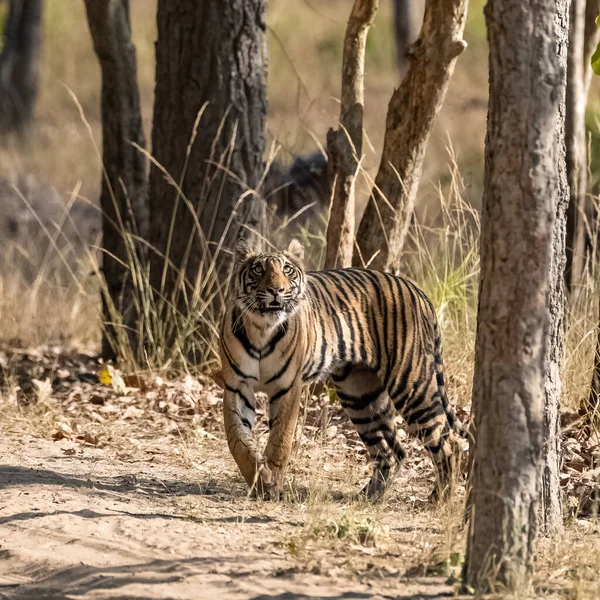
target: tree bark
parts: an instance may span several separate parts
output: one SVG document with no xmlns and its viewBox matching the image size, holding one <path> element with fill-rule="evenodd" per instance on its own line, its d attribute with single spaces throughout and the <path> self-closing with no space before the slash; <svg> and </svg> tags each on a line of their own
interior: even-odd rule
<svg viewBox="0 0 600 600">
<path fill-rule="evenodd" d="M 372 268 L 380 270 L 392 270 L 397 269 L 410 222 L 422 169 L 426 146 L 435 118 L 443 102 L 456 59 L 466 46 L 462 37 L 467 11 L 467 0 L 427 0 L 422 31 L 418 40 L 411 48 L 410 55 L 411 63 L 407 75 L 393 95 L 388 110 L 382 159 L 369 202 L 357 233 L 358 252 L 354 256 L 354 265 L 369 264 Z"/>
<path fill-rule="evenodd" d="M 570 0 L 556 0 L 555 36 L 555 52 L 558 63 L 566 76 L 559 91 L 559 110 L 555 128 L 555 135 L 557 188 L 549 280 L 550 286 L 548 302 L 550 320 L 546 350 L 545 373 L 544 434 L 543 452 L 544 466 L 542 476 L 541 505 L 541 528 L 546 533 L 555 533 L 561 530 L 563 526 L 560 481 L 561 445 L 560 414 L 562 387 L 561 378 L 564 366 L 564 331 L 565 297 L 564 287 L 566 258 L 566 236 L 568 213 L 568 208 L 573 199 L 568 180 L 568 140 L 565 136 L 568 110 L 565 99 L 568 88 L 569 27 L 568 5 Z M 583 159 L 585 163 L 585 146 Z"/>
<path fill-rule="evenodd" d="M 424 0 L 393 0 L 394 18 L 394 32 L 396 44 L 397 62 L 401 81 L 405 76 L 410 64 L 408 54 L 410 46 L 418 39 L 423 21 L 424 4 Z"/>
<path fill-rule="evenodd" d="M 565 281 L 569 292 L 575 291 L 580 284 L 587 260 L 586 251 L 587 224 L 594 221 L 594 208 L 587 198 L 587 184 L 588 174 L 585 114 L 592 74 L 590 59 L 600 38 L 600 34 L 594 20 L 600 13 L 600 0 L 572 0 L 571 5 L 569 50 L 568 55 L 566 115 L 567 171 L 570 190 L 570 199 L 567 216 Z"/>
<path fill-rule="evenodd" d="M 548 298 L 554 223 L 560 184 L 556 172 L 560 151 L 556 144 L 559 109 L 564 93 L 564 70 L 555 45 L 555 19 L 568 23 L 568 8 L 564 0 L 488 0 L 485 10 L 489 42 L 489 99 L 481 241 L 481 272 L 473 395 L 474 437 L 472 485 L 472 510 L 465 568 L 465 582 L 482 594 L 493 589 L 496 583 L 514 590 L 528 583 L 539 516 L 539 499 L 543 460 L 545 358 L 549 327 Z"/>
<path fill-rule="evenodd" d="M 362 149 L 364 98 L 364 66 L 366 42 L 369 30 L 378 8 L 378 0 L 355 0 L 346 30 L 343 56 L 340 128 L 336 130 L 330 129 L 327 135 L 328 167 L 332 189 L 332 198 L 328 225 L 325 264 L 326 269 L 351 267 L 354 242 L 355 202 L 355 182 L 362 155 Z"/>
<path fill-rule="evenodd" d="M 170 304 L 191 315 L 200 297 L 207 298 L 220 293 L 220 284 L 228 273 L 231 256 L 221 250 L 231 248 L 244 224 L 247 236 L 260 229 L 264 220 L 264 203 L 251 190 L 256 189 L 264 169 L 266 102 L 266 33 L 264 0 L 158 0 L 158 37 L 156 48 L 156 81 L 152 145 L 154 158 L 150 174 L 150 206 L 151 216 L 150 239 L 156 251 L 151 254 L 151 282 L 159 298 L 167 298 Z M 220 274 L 220 278 L 208 276 L 208 272 Z"/>
<path fill-rule="evenodd" d="M 146 158 L 132 143 L 144 148 L 145 144 L 137 81 L 136 54 L 131 38 L 129 0 L 85 0 L 87 18 L 95 50 L 101 66 L 102 78 L 101 108 L 102 116 L 103 164 L 104 169 L 100 201 L 103 215 L 103 272 L 106 288 L 103 298 L 104 329 L 102 349 L 104 358 L 117 358 L 127 342 L 132 351 L 137 353 L 137 310 L 134 297 L 132 274 L 139 264 L 137 250 L 131 234 L 146 237 L 148 216 L 147 201 L 147 177 Z"/>
<path fill-rule="evenodd" d="M 42 0 L 10 0 L 4 33 L 4 44 L 0 58 L 0 130 L 4 133 L 20 131 L 31 122 L 38 90 L 39 67 L 41 47 Z"/>
</svg>

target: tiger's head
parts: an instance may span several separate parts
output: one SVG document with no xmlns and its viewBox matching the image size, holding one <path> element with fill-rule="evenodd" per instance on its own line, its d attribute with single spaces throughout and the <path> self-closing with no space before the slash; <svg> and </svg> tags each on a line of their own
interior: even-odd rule
<svg viewBox="0 0 600 600">
<path fill-rule="evenodd" d="M 236 270 L 234 277 L 235 303 L 242 313 L 251 315 L 257 320 L 272 324 L 282 323 L 297 309 L 304 296 L 305 282 L 305 274 L 303 266 L 304 248 L 296 239 L 292 240 L 285 252 L 261 253 L 257 252 L 243 239 L 239 239 L 235 249 Z"/>
</svg>

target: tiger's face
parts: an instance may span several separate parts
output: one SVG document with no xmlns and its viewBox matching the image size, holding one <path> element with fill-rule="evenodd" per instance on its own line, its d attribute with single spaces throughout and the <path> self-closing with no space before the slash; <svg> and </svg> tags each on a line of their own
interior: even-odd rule
<svg viewBox="0 0 600 600">
<path fill-rule="evenodd" d="M 272 324 L 282 323 L 297 309 L 304 295 L 304 287 L 305 275 L 303 267 L 304 247 L 296 240 L 292 240 L 286 252 L 264 253 L 257 253 L 242 239 L 237 243 L 235 252 L 237 267 L 235 277 L 235 301 L 242 314 L 251 314 L 255 319 Z"/>
</svg>

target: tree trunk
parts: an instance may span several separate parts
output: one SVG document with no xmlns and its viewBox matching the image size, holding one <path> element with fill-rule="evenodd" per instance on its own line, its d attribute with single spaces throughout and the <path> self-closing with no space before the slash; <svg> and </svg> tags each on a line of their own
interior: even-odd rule
<svg viewBox="0 0 600 600">
<path fill-rule="evenodd" d="M 158 38 L 156 46 L 156 81 L 152 145 L 155 162 L 151 167 L 150 180 L 151 241 L 156 251 L 151 254 L 151 280 L 158 297 L 158 320 L 167 318 L 163 311 L 167 304 L 186 316 L 201 310 L 200 304 L 216 294 L 220 299 L 221 285 L 228 273 L 231 256 L 222 250 L 231 248 L 243 225 L 247 237 L 260 230 L 264 219 L 264 203 L 251 191 L 257 188 L 264 169 L 266 102 L 266 27 L 264 19 L 265 0 L 158 0 Z"/>
<path fill-rule="evenodd" d="M 11 0 L 4 30 L 4 44 L 0 58 L 0 129 L 3 133 L 20 131 L 31 122 L 37 95 L 41 41 L 42 0 Z"/>
<path fill-rule="evenodd" d="M 104 168 L 101 196 L 101 206 L 103 214 L 103 273 L 106 285 L 103 301 L 104 330 L 102 351 L 105 358 L 123 358 L 128 344 L 133 353 L 137 352 L 137 308 L 135 304 L 131 273 L 140 265 L 131 234 L 147 236 L 147 179 L 146 158 L 132 143 L 144 148 L 145 144 L 138 91 L 135 47 L 131 39 L 129 0 L 85 0 L 87 18 L 95 50 L 101 66 L 102 78 L 101 108 L 102 114 L 103 164 Z"/>
<path fill-rule="evenodd" d="M 569 182 L 570 196 L 567 217 L 567 237 L 566 241 L 567 255 L 565 274 L 568 292 L 579 285 L 583 269 L 585 237 L 584 239 L 585 224 L 584 219 L 586 201 L 587 175 L 587 152 L 585 134 L 585 106 L 587 102 L 587 94 L 585 89 L 584 72 L 587 68 L 583 61 L 584 51 L 585 19 L 586 0 L 572 0 L 569 27 L 569 45 L 567 75 L 567 116 L 565 126 L 565 135 L 567 143 L 567 175 Z"/>
<path fill-rule="evenodd" d="M 596 19 L 600 14 L 600 0 L 587 0 L 586 5 L 583 60 L 584 64 L 584 96 L 587 104 L 593 73 L 591 66 L 591 57 L 597 46 L 600 41 L 600 29 L 596 24 Z M 582 260 L 583 267 L 588 266 L 590 269 L 594 259 L 592 255 L 592 251 L 597 249 L 600 245 L 593 237 L 598 235 L 598 211 L 595 203 L 585 196 L 585 203 L 583 212 L 579 214 L 580 218 L 584 223 L 585 227 L 581 226 L 584 249 L 584 260 Z M 588 141 L 586 134 L 586 149 L 587 151 Z M 587 174 L 588 165 L 586 161 L 586 176 Z"/>
<path fill-rule="evenodd" d="M 567 166 L 568 162 L 568 140 L 565 136 L 568 111 L 565 100 L 565 93 L 568 89 L 569 22 L 567 13 L 569 0 L 558 0 L 556 4 L 555 35 L 555 52 L 558 63 L 566 77 L 559 91 L 559 113 L 555 128 L 555 139 L 554 144 L 557 151 L 555 167 L 558 186 L 556 197 L 554 229 L 549 278 L 550 286 L 548 304 L 550 319 L 546 351 L 545 370 L 544 439 L 543 448 L 544 467 L 542 477 L 541 504 L 541 527 L 545 533 L 555 533 L 561 530 L 563 526 L 560 481 L 561 448 L 560 411 L 562 387 L 561 378 L 564 365 L 564 331 L 565 297 L 564 288 L 566 256 L 566 234 L 569 203 L 574 200 L 569 186 Z M 585 146 L 583 159 L 585 163 Z"/>
<path fill-rule="evenodd" d="M 567 288 L 569 292 L 579 284 L 583 269 L 584 251 L 584 232 L 585 224 L 582 220 L 584 216 L 587 180 L 587 162 L 585 120 L 585 109 L 587 98 L 584 88 L 584 41 L 586 0 L 572 0 L 570 11 L 567 80 L 565 136 L 566 140 L 566 156 L 567 174 L 570 193 L 567 218 L 566 245 L 566 260 L 565 273 Z"/>
<path fill-rule="evenodd" d="M 394 18 L 394 31 L 396 44 L 397 62 L 401 81 L 404 77 L 409 67 L 409 61 L 408 52 L 411 45 L 418 39 L 423 21 L 424 4 L 424 0 L 393 0 Z"/>
<path fill-rule="evenodd" d="M 587 184 L 588 174 L 585 114 L 592 74 L 590 59 L 600 37 L 600 33 L 594 19 L 600 14 L 600 0 L 572 0 L 571 7 L 569 50 L 568 57 L 566 115 L 567 171 L 570 190 L 570 199 L 567 216 L 565 281 L 569 292 L 575 291 L 580 284 L 586 263 L 591 258 L 585 255 L 587 250 L 592 244 L 586 243 L 588 224 L 594 221 L 594 208 L 587 198 Z"/>
<path fill-rule="evenodd" d="M 585 65 L 584 76 L 584 88 L 587 98 L 593 73 L 590 67 L 590 59 L 600 39 L 600 28 L 596 25 L 595 20 L 600 13 L 600 0 L 588 0 L 586 7 L 584 47 L 584 61 Z M 594 361 L 594 366 L 589 395 L 587 399 L 587 406 L 584 402 L 585 419 L 586 424 L 596 430 L 600 429 L 600 299 L 599 297 L 598 312 L 598 331 Z M 591 223 L 597 218 L 591 213 L 594 209 L 591 203 L 587 203 L 587 215 Z"/>
<path fill-rule="evenodd" d="M 564 95 L 564 69 L 556 50 L 555 19 L 568 24 L 567 2 L 544 0 L 488 0 L 485 11 L 490 48 L 489 65 L 489 99 L 481 241 L 481 273 L 473 398 L 474 436 L 472 487 L 472 511 L 465 568 L 465 582 L 481 593 L 492 590 L 496 583 L 514 590 L 528 582 L 539 516 L 539 499 L 543 460 L 545 355 L 550 322 L 548 311 L 549 282 L 555 214 L 560 186 L 556 171 L 561 151 L 556 142 L 559 107 Z"/>
<path fill-rule="evenodd" d="M 406 77 L 394 93 L 388 109 L 382 159 L 371 196 L 358 230 L 357 237 L 358 252 L 354 255 L 354 265 L 370 264 L 372 268 L 380 270 L 392 270 L 397 269 L 410 222 L 422 169 L 426 146 L 435 118 L 443 102 L 456 59 L 466 46 L 462 38 L 467 9 L 467 0 L 427 0 L 422 31 L 418 40 L 411 48 L 410 55 L 411 63 Z"/>
<path fill-rule="evenodd" d="M 335 131 L 331 128 L 327 135 L 328 165 L 332 189 L 331 207 L 327 231 L 327 242 L 325 264 L 326 269 L 351 267 L 354 242 L 355 183 L 362 155 L 362 146 L 364 99 L 364 64 L 367 35 L 378 8 L 378 0 L 355 0 L 346 31 L 343 56 L 340 128 Z"/>
</svg>

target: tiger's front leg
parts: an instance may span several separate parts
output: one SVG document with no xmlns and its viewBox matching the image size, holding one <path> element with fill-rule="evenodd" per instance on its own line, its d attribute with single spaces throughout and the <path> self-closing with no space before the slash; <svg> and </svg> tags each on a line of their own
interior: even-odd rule
<svg viewBox="0 0 600 600">
<path fill-rule="evenodd" d="M 279 498 L 283 492 L 283 484 L 285 472 L 288 464 L 293 444 L 294 436 L 298 418 L 302 386 L 301 381 L 298 377 L 290 386 L 278 390 L 270 395 L 269 408 L 269 426 L 270 430 L 269 437 L 265 450 L 265 457 L 268 467 L 273 475 L 274 491 Z"/>
<path fill-rule="evenodd" d="M 272 470 L 267 465 L 252 433 L 256 412 L 256 402 L 253 387 L 243 380 L 233 379 L 225 380 L 225 387 L 223 404 L 225 429 L 229 448 L 243 476 L 250 488 L 260 496 L 269 497 L 276 493 Z"/>
</svg>

